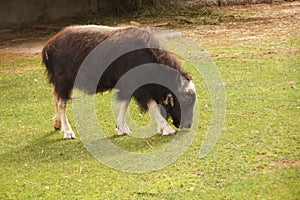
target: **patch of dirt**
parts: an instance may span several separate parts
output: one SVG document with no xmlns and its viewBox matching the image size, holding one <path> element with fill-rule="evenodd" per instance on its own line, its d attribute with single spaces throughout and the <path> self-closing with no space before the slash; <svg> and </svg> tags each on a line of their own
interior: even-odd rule
<svg viewBox="0 0 300 200">
<path fill-rule="evenodd" d="M 283 160 L 281 161 L 277 161 L 272 163 L 273 166 L 276 167 L 294 167 L 300 165 L 300 160 L 295 160 L 291 161 L 287 160 Z"/>
<path fill-rule="evenodd" d="M 280 156 L 280 160 L 278 161 L 273 161 L 270 163 L 269 163 L 267 167 L 262 165 L 264 165 L 264 163 L 268 163 L 268 160 L 275 156 L 275 154 L 271 152 L 267 152 L 267 153 L 258 154 L 256 157 L 260 160 L 262 166 L 257 169 L 252 171 L 252 174 L 266 173 L 270 173 L 274 172 L 276 168 L 289 168 L 298 167 L 300 164 L 300 159 L 292 160 L 287 160 L 283 157 L 285 156 Z"/>
<path fill-rule="evenodd" d="M 291 2 L 267 4 L 261 4 L 238 6 L 232 6 L 220 7 L 219 11 L 224 13 L 227 22 L 218 25 L 210 26 L 200 26 L 196 28 L 192 27 L 183 29 L 182 32 L 199 42 L 201 46 L 206 48 L 223 46 L 233 46 L 237 44 L 242 44 L 246 46 L 252 46 L 257 47 L 259 44 L 264 43 L 272 44 L 272 39 L 277 38 L 284 41 L 290 38 L 299 38 L 300 22 L 300 2 Z"/>
<path fill-rule="evenodd" d="M 281 160 L 279 161 L 273 161 L 269 167 L 265 168 L 259 169 L 252 171 L 253 174 L 266 173 L 270 173 L 274 172 L 276 168 L 289 168 L 298 167 L 300 164 L 300 160 Z"/>
<path fill-rule="evenodd" d="M 4 75 L 15 74 L 33 74 L 31 73 L 36 72 L 40 70 L 40 67 L 37 67 L 33 68 L 32 66 L 26 65 L 28 66 L 25 66 L 21 68 L 11 69 L 13 68 L 0 68 L 0 73 L 3 73 Z"/>
<path fill-rule="evenodd" d="M 35 42 L 22 42 L 19 44 L 4 45 L 0 46 L 0 53 L 10 53 L 27 54 L 37 53 L 41 52 L 42 48 L 46 41 L 39 41 Z"/>
<path fill-rule="evenodd" d="M 23 61 L 28 61 L 28 59 L 33 59 L 40 58 L 40 53 L 34 53 L 36 54 L 30 53 L 5 53 L 1 53 L 0 58 L 0 73 L 5 74 L 3 75 L 14 74 L 19 74 L 32 73 L 37 71 L 41 69 L 40 65 L 39 64 L 35 65 L 28 64 L 25 62 Z M 24 63 L 20 65 L 20 63 Z"/>
<path fill-rule="evenodd" d="M 299 36 L 298 30 L 300 30 L 300 4 L 299 0 L 294 2 L 290 2 L 266 4 L 255 4 L 235 6 L 231 6 L 217 7 L 218 12 L 220 12 L 225 21 L 217 25 L 198 25 L 193 17 L 194 16 L 185 16 L 185 19 L 189 17 L 194 24 L 182 24 L 175 21 L 172 17 L 169 19 L 166 18 L 161 20 L 170 20 L 166 23 L 172 24 L 169 27 L 177 29 L 198 42 L 205 48 L 220 46 L 230 46 L 242 43 L 246 45 L 253 46 L 262 43 L 270 43 L 272 38 L 275 36 L 280 39 L 294 38 Z M 0 31 L 0 53 L 35 53 L 40 52 L 45 41 L 63 25 L 58 23 L 57 25 L 53 24 L 49 25 L 45 24 L 23 30 L 15 31 L 5 29 Z M 156 22 L 157 18 L 153 18 L 152 21 L 144 25 L 150 25 Z M 113 21 L 115 25 L 118 25 L 117 20 L 107 19 L 105 21 Z M 119 19 L 119 23 L 124 24 L 124 20 Z M 30 35 L 29 37 L 25 37 L 22 31 L 27 33 L 25 35 Z M 140 21 L 144 21 L 142 17 Z M 87 20 L 88 24 L 91 21 Z M 148 21 L 149 19 L 144 20 Z"/>
<path fill-rule="evenodd" d="M 19 62 L 23 60 L 27 60 L 28 58 L 32 58 L 34 59 L 40 56 L 39 53 L 34 53 L 36 54 L 31 53 L 27 54 L 24 53 L 20 54 L 13 54 L 13 55 L 10 53 L 1 53 L 0 62 L 3 66 L 3 64 L 6 65 L 11 65 L 15 62 Z"/>
</svg>

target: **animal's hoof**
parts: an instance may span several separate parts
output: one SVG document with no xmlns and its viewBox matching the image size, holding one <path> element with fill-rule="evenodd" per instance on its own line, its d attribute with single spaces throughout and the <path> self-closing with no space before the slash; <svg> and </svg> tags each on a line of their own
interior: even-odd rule
<svg viewBox="0 0 300 200">
<path fill-rule="evenodd" d="M 129 131 L 124 131 L 118 128 L 116 128 L 117 134 L 118 135 L 120 136 L 125 135 L 129 135 L 132 133 Z"/>
<path fill-rule="evenodd" d="M 131 133 L 131 132 L 127 124 L 125 123 L 126 124 L 119 126 L 120 125 L 116 125 L 116 129 L 114 130 L 116 130 L 118 135 L 120 136 L 125 135 L 130 135 Z"/>
<path fill-rule="evenodd" d="M 126 135 L 130 135 L 130 133 L 123 132 L 119 132 L 118 130 L 117 135 L 122 136 Z"/>
<path fill-rule="evenodd" d="M 57 119 L 56 115 L 54 118 L 53 125 L 55 129 L 55 130 L 59 130 L 61 127 L 61 123 L 60 119 Z"/>
<path fill-rule="evenodd" d="M 76 137 L 74 133 L 72 132 L 70 133 L 64 134 L 63 140 L 64 139 L 65 140 L 76 139 Z"/>
<path fill-rule="evenodd" d="M 166 124 L 161 131 L 163 136 L 167 136 L 176 134 L 176 130 L 175 130 L 170 126 L 167 124 Z"/>
<path fill-rule="evenodd" d="M 65 137 L 62 139 L 67 140 L 77 139 L 75 138 L 77 137 Z"/>
<path fill-rule="evenodd" d="M 167 132 L 161 134 L 164 136 L 169 136 L 177 134 L 176 133 L 175 129 L 174 131 L 170 132 Z"/>
</svg>

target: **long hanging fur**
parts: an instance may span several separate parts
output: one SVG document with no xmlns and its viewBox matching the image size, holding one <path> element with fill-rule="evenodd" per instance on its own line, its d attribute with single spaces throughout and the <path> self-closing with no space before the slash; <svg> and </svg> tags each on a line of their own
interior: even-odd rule
<svg viewBox="0 0 300 200">
<path fill-rule="evenodd" d="M 189 81 L 192 80 L 192 76 L 182 68 L 178 61 L 167 51 L 162 48 L 164 47 L 161 47 L 157 39 L 153 37 L 149 30 L 145 29 L 139 29 L 137 32 L 140 34 L 138 35 L 143 35 L 142 38 L 146 41 L 144 41 L 148 47 L 153 47 L 153 46 L 158 47 L 160 48 L 149 48 L 149 49 L 156 59 L 158 63 L 168 66 L 176 70 L 182 75 Z"/>
</svg>

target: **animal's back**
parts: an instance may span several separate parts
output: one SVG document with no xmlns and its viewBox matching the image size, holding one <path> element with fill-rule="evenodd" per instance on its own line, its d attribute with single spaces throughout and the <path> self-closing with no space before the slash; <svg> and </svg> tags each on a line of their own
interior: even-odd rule
<svg viewBox="0 0 300 200">
<path fill-rule="evenodd" d="M 49 80 L 52 83 L 54 83 L 53 77 L 56 70 L 55 68 L 70 68 L 76 71 L 84 59 L 92 49 L 96 47 L 99 43 L 103 42 L 106 38 L 112 35 L 117 31 L 123 28 L 117 28 L 104 26 L 88 25 L 82 26 L 70 26 L 65 28 L 59 32 L 49 40 L 44 47 L 42 51 L 42 58 L 48 72 Z"/>
<path fill-rule="evenodd" d="M 44 47 L 42 51 L 42 58 L 43 62 L 46 67 L 48 75 L 49 82 L 55 85 L 57 91 L 61 97 L 66 99 L 70 98 L 70 91 L 72 90 L 75 78 L 77 74 L 79 68 L 86 56 L 99 44 L 116 33 L 125 29 L 129 29 L 134 27 L 114 27 L 91 25 L 86 25 L 82 26 L 70 26 L 65 28 L 59 32 L 49 40 Z"/>
</svg>

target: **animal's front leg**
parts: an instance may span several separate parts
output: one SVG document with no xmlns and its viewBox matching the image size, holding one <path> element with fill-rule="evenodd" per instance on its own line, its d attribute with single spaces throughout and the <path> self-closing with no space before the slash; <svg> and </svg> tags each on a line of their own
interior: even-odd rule
<svg viewBox="0 0 300 200">
<path fill-rule="evenodd" d="M 168 123 L 162 115 L 161 116 L 160 110 L 157 104 L 154 100 L 151 100 L 148 104 L 149 113 L 153 116 L 156 121 L 157 125 L 157 131 L 161 133 L 163 134 L 161 135 L 172 135 L 176 133 L 176 132 Z"/>
<path fill-rule="evenodd" d="M 126 114 L 128 107 L 129 103 L 130 102 L 125 100 L 120 102 L 120 110 L 117 119 L 116 126 L 116 130 L 118 135 L 122 135 L 131 134 L 131 132 L 127 124 L 126 123 Z"/>
<path fill-rule="evenodd" d="M 61 122 L 61 126 L 62 130 L 61 130 L 64 135 L 63 139 L 75 139 L 76 137 L 73 130 L 72 129 L 69 123 L 67 118 L 66 113 L 67 100 L 59 99 L 58 102 L 58 110 Z"/>
</svg>

